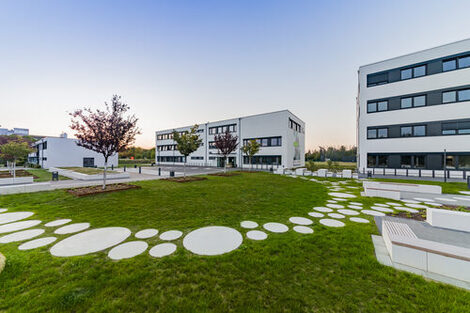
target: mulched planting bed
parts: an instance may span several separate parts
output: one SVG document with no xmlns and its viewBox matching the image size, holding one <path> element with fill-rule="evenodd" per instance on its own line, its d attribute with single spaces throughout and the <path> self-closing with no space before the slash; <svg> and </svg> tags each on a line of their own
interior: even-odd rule
<svg viewBox="0 0 470 313">
<path fill-rule="evenodd" d="M 419 221 L 425 221 L 426 219 L 426 210 L 420 210 L 419 213 L 414 213 L 401 211 L 396 213 L 388 213 L 387 215 L 395 217 L 413 219 Z"/>
<path fill-rule="evenodd" d="M 32 174 L 25 170 L 16 170 L 16 177 L 24 177 L 33 176 L 34 179 L 37 179 L 38 177 Z M 11 176 L 9 172 L 9 171 L 0 171 L 0 178 L 13 178 L 12 174 Z"/>
<path fill-rule="evenodd" d="M 139 186 L 120 183 L 118 184 L 113 184 L 107 185 L 105 190 L 102 189 L 102 185 L 83 187 L 71 189 L 68 189 L 67 192 L 75 196 L 79 197 L 92 195 L 97 194 L 114 192 L 132 189 L 140 189 L 141 187 Z"/>
<path fill-rule="evenodd" d="M 182 177 L 178 177 L 162 179 L 162 180 L 174 182 L 183 183 L 193 182 L 196 181 L 207 180 L 207 178 L 203 177 L 197 177 L 191 176 L 189 177 L 185 177 L 187 178 Z"/>
<path fill-rule="evenodd" d="M 237 176 L 241 174 L 239 173 L 230 172 L 226 173 L 211 173 L 207 175 L 214 176 L 223 176 L 221 177 Z"/>
</svg>

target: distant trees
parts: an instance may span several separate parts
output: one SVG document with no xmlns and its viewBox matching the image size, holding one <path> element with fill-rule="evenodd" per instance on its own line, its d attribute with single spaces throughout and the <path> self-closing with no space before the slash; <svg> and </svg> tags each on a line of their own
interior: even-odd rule
<svg viewBox="0 0 470 313">
<path fill-rule="evenodd" d="M 155 160 L 155 148 L 145 149 L 146 148 L 136 147 L 129 147 L 119 153 L 119 158 L 122 159 L 129 159 L 133 158 L 136 159 L 151 160 Z"/>
<path fill-rule="evenodd" d="M 202 140 L 197 133 L 198 125 L 194 125 L 189 132 L 184 132 L 180 133 L 173 130 L 173 139 L 176 143 L 176 147 L 179 152 L 184 156 L 184 177 L 186 180 L 186 174 L 185 169 L 186 167 L 187 157 L 201 146 Z"/>
<path fill-rule="evenodd" d="M 28 154 L 34 150 L 30 147 L 27 142 L 21 141 L 11 141 L 7 143 L 0 146 L 0 154 L 1 158 L 5 160 L 13 163 L 13 177 L 16 178 L 16 163 L 18 160 L 27 158 Z"/>
<path fill-rule="evenodd" d="M 260 147 L 260 143 L 253 139 L 246 142 L 246 143 L 242 148 L 243 153 L 246 155 L 249 160 L 250 168 L 251 170 L 252 168 L 252 160 L 253 156 L 259 152 Z"/>
<path fill-rule="evenodd" d="M 224 159 L 224 173 L 226 173 L 227 162 L 227 158 L 229 154 L 236 150 L 236 149 L 238 145 L 238 138 L 237 136 L 233 136 L 229 131 L 224 132 L 226 133 L 215 135 L 214 138 L 214 144 L 217 149 L 218 149 L 218 153 L 222 155 Z"/>
<path fill-rule="evenodd" d="M 305 161 L 325 161 L 329 159 L 333 161 L 354 162 L 356 161 L 357 148 L 355 146 L 349 147 L 343 145 L 339 147 L 332 147 L 334 146 L 326 147 L 320 147 L 312 151 L 310 149 L 305 155 Z"/>
<path fill-rule="evenodd" d="M 121 97 L 117 95 L 113 95 L 110 105 L 105 102 L 106 110 L 104 111 L 97 109 L 95 112 L 88 108 L 76 110 L 75 112 L 71 113 L 72 119 L 70 128 L 76 132 L 76 136 L 78 140 L 77 145 L 81 146 L 96 152 L 102 154 L 104 158 L 103 185 L 103 190 L 106 189 L 106 179 L 108 159 L 113 155 L 122 151 L 135 142 L 135 136 L 140 133 L 137 123 L 138 119 L 134 115 L 124 116 L 130 107 L 126 104 L 121 102 Z"/>
</svg>

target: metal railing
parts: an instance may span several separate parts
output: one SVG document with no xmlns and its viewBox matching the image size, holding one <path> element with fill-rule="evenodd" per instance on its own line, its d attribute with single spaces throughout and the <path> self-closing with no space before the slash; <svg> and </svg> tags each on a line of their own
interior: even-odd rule
<svg viewBox="0 0 470 313">
<path fill-rule="evenodd" d="M 370 174 L 374 175 L 411 177 L 426 178 L 461 179 L 465 181 L 470 175 L 470 171 L 464 170 L 451 169 L 441 170 L 416 169 L 410 168 L 379 168 L 374 167 L 370 168 L 363 168 L 361 173 L 365 175 Z"/>
</svg>

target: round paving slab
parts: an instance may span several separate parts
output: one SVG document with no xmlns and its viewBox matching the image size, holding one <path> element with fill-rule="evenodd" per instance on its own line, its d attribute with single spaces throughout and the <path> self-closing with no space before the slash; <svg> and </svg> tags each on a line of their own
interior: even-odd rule
<svg viewBox="0 0 470 313">
<path fill-rule="evenodd" d="M 164 244 L 159 244 L 150 249 L 149 253 L 151 256 L 160 258 L 166 256 L 167 256 L 175 252 L 177 248 L 177 246 L 175 244 L 171 243 L 162 243 Z"/>
<path fill-rule="evenodd" d="M 412 199 L 423 202 L 432 202 L 433 200 L 434 199 L 424 198 L 419 198 L 417 197 Z"/>
<path fill-rule="evenodd" d="M 377 216 L 384 216 L 386 215 L 382 212 L 380 212 L 372 210 L 362 210 L 361 212 L 368 215 Z"/>
<path fill-rule="evenodd" d="M 339 209 L 344 208 L 344 205 L 334 204 L 326 204 L 327 207 L 335 209 Z"/>
<path fill-rule="evenodd" d="M 337 213 L 330 213 L 327 215 L 333 218 L 337 218 L 340 219 L 345 218 L 345 216 L 341 214 Z"/>
<path fill-rule="evenodd" d="M 333 212 L 333 210 L 329 208 L 323 207 L 314 207 L 313 209 L 317 211 L 325 213 L 332 212 Z"/>
<path fill-rule="evenodd" d="M 435 202 L 425 202 L 425 204 L 433 206 L 439 206 L 437 207 L 442 206 L 442 204 Z"/>
<path fill-rule="evenodd" d="M 135 234 L 135 237 L 139 239 L 145 239 L 153 237 L 157 235 L 159 231 L 157 229 L 153 229 L 149 228 L 151 229 L 145 229 L 140 231 Z"/>
<path fill-rule="evenodd" d="M 180 231 L 176 230 L 171 230 L 163 233 L 158 237 L 162 240 L 168 241 L 175 240 L 181 237 L 184 234 Z"/>
<path fill-rule="evenodd" d="M 337 201 L 335 200 L 327 200 L 328 203 L 337 203 Z"/>
<path fill-rule="evenodd" d="M 352 194 L 347 193 L 335 192 L 330 192 L 329 195 L 333 197 L 344 198 L 355 198 L 356 196 Z"/>
<path fill-rule="evenodd" d="M 312 234 L 314 232 L 312 228 L 305 226 L 295 226 L 294 225 L 293 230 L 299 233 L 306 234 Z"/>
<path fill-rule="evenodd" d="M 288 231 L 288 227 L 285 225 L 280 223 L 270 222 L 272 223 L 267 223 L 263 225 L 264 226 L 262 227 L 271 232 L 278 233 L 283 233 Z"/>
<path fill-rule="evenodd" d="M 45 224 L 44 226 L 47 227 L 54 227 L 63 225 L 68 223 L 72 221 L 71 219 L 59 219 Z"/>
<path fill-rule="evenodd" d="M 354 222 L 361 223 L 369 223 L 369 220 L 363 218 L 357 217 L 351 217 L 350 220 Z"/>
<path fill-rule="evenodd" d="M 347 199 L 341 198 L 332 198 L 336 201 L 347 201 Z"/>
<path fill-rule="evenodd" d="M 310 225 L 314 222 L 313 221 L 307 218 L 301 217 L 292 217 L 288 220 L 292 223 L 300 225 Z"/>
<path fill-rule="evenodd" d="M 420 204 L 407 204 L 406 206 L 414 208 L 426 209 L 429 208 L 428 206 Z"/>
<path fill-rule="evenodd" d="M 317 212 L 309 212 L 308 215 L 310 215 L 312 217 L 320 218 L 324 216 L 324 214 Z"/>
<path fill-rule="evenodd" d="M 50 244 L 57 240 L 57 238 L 55 237 L 42 237 L 44 238 L 35 239 L 22 244 L 17 248 L 20 250 L 28 250 L 37 248 L 49 245 Z"/>
<path fill-rule="evenodd" d="M 337 220 L 331 219 L 321 219 L 320 222 L 322 224 L 329 227 L 343 227 L 346 225 L 342 222 Z"/>
<path fill-rule="evenodd" d="M 378 203 L 374 203 L 374 206 L 389 207 L 389 205 L 385 204 Z"/>
<path fill-rule="evenodd" d="M 459 193 L 467 195 L 470 195 L 470 191 L 459 191 Z"/>
<path fill-rule="evenodd" d="M 74 223 L 76 224 L 72 224 L 59 228 L 54 231 L 55 234 L 66 234 L 75 233 L 89 228 L 91 224 L 87 223 Z"/>
<path fill-rule="evenodd" d="M 131 231 L 129 229 L 122 227 L 106 227 L 86 231 L 69 237 L 55 244 L 50 250 L 51 254 L 55 256 L 66 257 L 84 255 L 95 252 L 101 251 L 114 246 L 124 241 L 131 235 Z"/>
<path fill-rule="evenodd" d="M 359 215 L 360 213 L 356 211 L 347 209 L 339 209 L 338 212 L 344 215 Z"/>
<path fill-rule="evenodd" d="M 265 232 L 256 230 L 251 230 L 253 231 L 248 231 L 246 235 L 247 237 L 248 238 L 254 240 L 265 240 L 267 238 L 267 234 Z"/>
<path fill-rule="evenodd" d="M 130 258 L 134 257 L 146 251 L 148 247 L 147 243 L 143 241 L 130 241 L 132 242 L 127 242 L 119 245 L 111 249 L 108 254 L 108 257 L 114 260 L 118 260 Z"/>
<path fill-rule="evenodd" d="M 4 224 L 18 221 L 29 217 L 35 214 L 32 212 L 9 212 L 11 213 L 6 213 L 0 214 L 0 224 Z"/>
<path fill-rule="evenodd" d="M 0 233 L 5 233 L 22 230 L 25 229 L 35 226 L 41 223 L 41 221 L 39 220 L 25 220 L 27 221 L 23 221 L 6 224 L 0 226 Z"/>
<path fill-rule="evenodd" d="M 364 204 L 357 202 L 349 202 L 349 204 L 358 206 L 362 206 Z"/>
<path fill-rule="evenodd" d="M 389 212 L 391 213 L 395 211 L 392 209 L 379 206 L 373 206 L 370 208 L 377 211 L 385 212 Z"/>
<path fill-rule="evenodd" d="M 448 198 L 436 198 L 434 199 L 438 201 L 451 202 L 456 202 L 456 200 Z"/>
<path fill-rule="evenodd" d="M 2 208 L 0 208 L 0 213 L 2 213 L 8 211 L 8 209 Z"/>
<path fill-rule="evenodd" d="M 391 206 L 400 206 L 403 204 L 398 203 L 390 202 L 385 203 Z"/>
<path fill-rule="evenodd" d="M 364 208 L 362 206 L 354 205 L 348 205 L 349 208 L 354 209 L 362 210 Z"/>
<path fill-rule="evenodd" d="M 45 232 L 45 230 L 43 229 L 32 229 L 28 230 L 25 230 L 13 233 L 0 237 L 0 243 L 7 243 L 21 241 L 27 240 L 38 236 Z"/>
<path fill-rule="evenodd" d="M 218 255 L 230 252 L 236 249 L 241 245 L 243 238 L 241 234 L 236 230 L 232 228 L 221 226 L 210 226 L 201 228 L 195 230 L 186 235 L 183 241 L 183 246 L 188 250 L 199 255 Z M 267 224 L 265 224 L 265 229 Z"/>
<path fill-rule="evenodd" d="M 408 203 L 418 204 L 421 202 L 414 200 L 405 199 L 400 201 L 403 201 L 401 202 Z"/>
<path fill-rule="evenodd" d="M 257 223 L 253 221 L 242 221 L 240 224 L 242 228 L 251 229 L 255 228 L 259 226 L 258 223 Z"/>
</svg>

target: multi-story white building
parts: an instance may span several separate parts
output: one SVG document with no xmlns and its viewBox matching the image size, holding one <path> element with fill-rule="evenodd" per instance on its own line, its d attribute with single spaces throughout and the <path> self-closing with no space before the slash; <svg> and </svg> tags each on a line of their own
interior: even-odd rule
<svg viewBox="0 0 470 313">
<path fill-rule="evenodd" d="M 246 141 L 256 139 L 261 145 L 259 153 L 253 159 L 253 164 L 257 165 L 261 164 L 275 167 L 282 166 L 289 168 L 305 165 L 305 123 L 288 110 L 282 111 L 274 112 L 200 124 L 198 130 L 200 136 L 203 140 L 202 146 L 188 157 L 187 164 L 199 166 L 217 166 L 221 167 L 225 164 L 214 145 L 214 136 L 228 131 L 238 137 L 239 143 L 236 150 L 228 157 L 228 163 L 235 167 L 249 167 L 249 161 L 242 151 L 242 146 Z M 192 126 L 156 131 L 156 164 L 183 164 L 184 158 L 176 149 L 176 144 L 172 139 L 173 131 L 181 132 L 188 131 Z"/>
<path fill-rule="evenodd" d="M 443 169 L 445 163 L 447 169 L 470 169 L 470 39 L 453 43 L 363 66 L 358 70 L 359 90 L 357 101 L 357 128 L 358 162 L 359 170 L 376 167 L 395 168 Z"/>
<path fill-rule="evenodd" d="M 28 162 L 32 164 L 37 164 L 46 169 L 53 167 L 104 167 L 104 156 L 93 151 L 77 145 L 77 139 L 68 139 L 65 134 L 60 137 L 46 137 L 41 139 L 34 143 L 33 147 L 36 151 L 29 154 L 28 158 Z M 118 166 L 118 154 L 117 154 L 108 159 L 108 167 L 114 166 Z"/>
<path fill-rule="evenodd" d="M 4 128 L 0 128 L 0 135 L 14 135 L 25 136 L 29 135 L 29 129 L 21 128 L 16 128 L 10 129 Z"/>
</svg>

